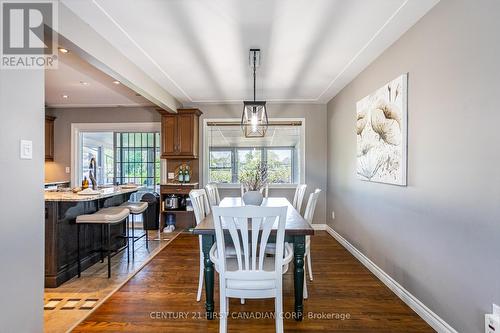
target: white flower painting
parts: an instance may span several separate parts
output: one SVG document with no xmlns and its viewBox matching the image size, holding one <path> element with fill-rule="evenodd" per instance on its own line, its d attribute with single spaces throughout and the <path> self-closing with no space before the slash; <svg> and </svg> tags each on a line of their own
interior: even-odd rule
<svg viewBox="0 0 500 333">
<path fill-rule="evenodd" d="M 357 139 L 357 175 L 361 180 L 406 186 L 407 154 L 406 150 L 407 144 L 407 73 L 395 79 L 356 103 L 357 115 L 356 129 Z"/>
</svg>

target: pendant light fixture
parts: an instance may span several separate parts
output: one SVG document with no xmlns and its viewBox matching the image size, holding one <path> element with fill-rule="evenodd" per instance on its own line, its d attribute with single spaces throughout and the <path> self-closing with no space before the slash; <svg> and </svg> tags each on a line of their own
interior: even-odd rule
<svg viewBox="0 0 500 333">
<path fill-rule="evenodd" d="M 241 119 L 241 126 L 244 133 L 245 137 L 264 137 L 268 127 L 268 118 L 266 110 L 266 101 L 256 101 L 256 69 L 260 64 L 260 49 L 250 49 L 249 58 L 250 65 L 253 71 L 253 101 L 244 101 L 243 111 Z"/>
</svg>

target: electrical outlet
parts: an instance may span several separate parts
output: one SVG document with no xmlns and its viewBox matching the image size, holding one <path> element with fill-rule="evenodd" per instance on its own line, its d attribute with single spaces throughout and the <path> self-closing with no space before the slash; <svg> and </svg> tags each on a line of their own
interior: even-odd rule
<svg viewBox="0 0 500 333">
<path fill-rule="evenodd" d="M 65 172 L 66 174 L 70 174 L 70 167 L 65 167 Z"/>
<path fill-rule="evenodd" d="M 175 173 L 171 172 L 169 172 L 167 177 L 169 178 L 167 179 L 174 179 L 175 177 Z"/>
<path fill-rule="evenodd" d="M 486 314 L 485 317 L 485 333 L 497 333 L 500 329 L 500 315 L 492 314 Z"/>
<path fill-rule="evenodd" d="M 485 317 L 485 333 L 498 333 L 500 330 L 500 306 L 493 304 L 492 307 L 492 313 L 490 314 L 486 314 Z"/>
<path fill-rule="evenodd" d="M 335 213 L 332 209 L 332 214 L 331 212 L 332 216 L 332 220 L 335 219 Z"/>
</svg>

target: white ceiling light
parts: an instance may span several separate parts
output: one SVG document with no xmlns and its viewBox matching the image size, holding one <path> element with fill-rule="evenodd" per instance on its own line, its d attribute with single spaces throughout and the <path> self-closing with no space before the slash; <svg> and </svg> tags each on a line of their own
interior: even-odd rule
<svg viewBox="0 0 500 333">
<path fill-rule="evenodd" d="M 62 95 L 63 100 L 64 99 L 68 99 L 70 97 L 67 95 Z"/>
<path fill-rule="evenodd" d="M 84 86 L 88 86 L 89 84 L 89 83 L 84 81 L 80 81 L 80 85 L 81 84 Z"/>
<path fill-rule="evenodd" d="M 112 82 L 116 85 L 119 85 L 120 83 L 120 82 L 116 80 Z"/>
<path fill-rule="evenodd" d="M 69 52 L 69 50 L 64 48 L 59 48 L 59 51 L 64 54 L 70 53 Z"/>
</svg>

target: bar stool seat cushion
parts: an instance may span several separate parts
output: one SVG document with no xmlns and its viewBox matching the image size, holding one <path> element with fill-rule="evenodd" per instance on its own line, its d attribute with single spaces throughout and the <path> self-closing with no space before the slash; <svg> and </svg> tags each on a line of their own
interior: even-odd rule
<svg viewBox="0 0 500 333">
<path fill-rule="evenodd" d="M 117 223 L 122 221 L 128 217 L 130 213 L 129 209 L 125 207 L 107 207 L 109 208 L 104 208 L 92 214 L 87 214 L 78 216 L 75 223 L 89 223 L 104 224 L 108 224 Z"/>
<path fill-rule="evenodd" d="M 148 203 L 146 202 L 124 202 L 124 203 L 120 205 L 120 207 L 124 207 L 129 209 L 131 214 L 140 214 L 144 212 L 148 207 Z"/>
</svg>

